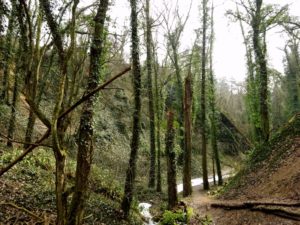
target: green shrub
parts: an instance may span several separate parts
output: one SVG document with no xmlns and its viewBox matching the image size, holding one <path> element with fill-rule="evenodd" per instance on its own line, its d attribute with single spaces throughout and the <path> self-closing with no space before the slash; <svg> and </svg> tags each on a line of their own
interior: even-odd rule
<svg viewBox="0 0 300 225">
<path fill-rule="evenodd" d="M 162 225 L 173 225 L 188 224 L 193 214 L 193 209 L 191 208 L 187 208 L 186 212 L 180 209 L 175 211 L 175 212 L 167 210 L 165 211 L 159 224 Z"/>
</svg>

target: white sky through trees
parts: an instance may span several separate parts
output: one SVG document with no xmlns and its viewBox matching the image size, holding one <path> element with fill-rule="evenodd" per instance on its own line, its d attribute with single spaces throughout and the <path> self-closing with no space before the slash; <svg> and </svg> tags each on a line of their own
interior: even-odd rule
<svg viewBox="0 0 300 225">
<path fill-rule="evenodd" d="M 236 6 L 234 0 L 214 0 L 214 4 L 215 8 L 214 13 L 215 32 L 214 55 L 214 71 L 218 79 L 225 78 L 230 80 L 241 81 L 245 79 L 246 73 L 245 50 L 239 24 L 233 22 L 225 15 L 226 11 L 230 9 L 235 10 Z M 199 11 L 199 4 L 201 4 L 202 0 L 150 0 L 150 6 L 151 14 L 154 20 L 163 12 L 166 18 L 169 12 L 172 21 L 173 12 L 177 1 L 178 3 L 180 15 L 184 18 L 189 10 L 190 1 L 192 1 L 192 5 L 189 17 L 181 39 L 181 44 L 180 51 L 183 51 L 191 47 L 194 42 L 195 36 L 194 30 L 200 28 L 201 24 Z M 282 50 L 285 44 L 286 36 L 281 32 L 283 29 L 278 27 L 273 29 L 267 33 L 268 54 L 269 65 L 283 73 L 283 59 L 284 55 Z M 128 0 L 114 0 L 109 13 L 112 20 L 117 22 L 115 30 L 118 34 L 123 26 L 129 27 L 130 5 Z M 289 4 L 290 14 L 294 16 L 300 16 L 300 0 L 264 0 L 265 3 L 284 5 Z M 156 27 L 159 46 L 159 54 L 161 58 L 165 53 L 165 40 L 163 36 L 166 31 L 163 24 Z M 82 0 L 80 4 L 86 4 L 92 0 Z M 141 6 L 145 1 L 139 0 Z M 143 18 L 140 12 L 141 23 Z M 160 21 L 163 19 L 161 15 Z M 167 5 L 167 11 L 166 9 L 165 4 Z"/>
</svg>

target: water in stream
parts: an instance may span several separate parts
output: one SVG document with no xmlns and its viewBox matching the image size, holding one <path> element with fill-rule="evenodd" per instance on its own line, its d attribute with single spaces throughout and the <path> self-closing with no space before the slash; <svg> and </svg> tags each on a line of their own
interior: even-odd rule
<svg viewBox="0 0 300 225">
<path fill-rule="evenodd" d="M 147 203 L 139 203 L 139 210 L 141 214 L 145 219 L 146 220 L 144 224 L 147 225 L 155 225 L 158 223 L 155 223 L 152 219 L 152 215 L 150 214 L 150 210 L 151 204 Z"/>
<path fill-rule="evenodd" d="M 150 215 L 150 210 L 151 204 L 147 203 L 140 203 L 139 206 L 139 210 L 141 214 L 145 219 L 147 221 L 143 224 L 148 225 L 156 225 L 159 223 L 155 223 L 152 219 L 153 218 L 151 214 Z M 203 183 L 203 179 L 201 178 L 191 179 L 192 185 L 192 187 L 202 185 Z M 177 192 L 180 193 L 183 191 L 183 184 L 179 184 L 178 186 L 177 184 Z M 226 171 L 227 173 L 224 175 L 223 176 L 224 179 L 228 178 L 233 175 L 231 173 Z M 213 177 L 211 177 L 208 179 L 210 183 L 213 182 Z M 218 180 L 217 176 L 216 178 L 216 182 Z"/>
</svg>

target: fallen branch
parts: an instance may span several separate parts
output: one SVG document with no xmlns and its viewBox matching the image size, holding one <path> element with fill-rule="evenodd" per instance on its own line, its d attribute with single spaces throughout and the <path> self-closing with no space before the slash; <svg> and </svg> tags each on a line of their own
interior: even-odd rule
<svg viewBox="0 0 300 225">
<path fill-rule="evenodd" d="M 48 129 L 46 133 L 36 142 L 35 141 L 35 145 L 32 145 L 30 146 L 19 156 L 7 166 L 1 169 L 0 172 L 0 176 L 1 176 L 10 169 L 16 164 L 21 161 L 24 157 L 34 150 L 37 146 L 50 136 L 50 129 Z"/>
<path fill-rule="evenodd" d="M 294 220 L 296 221 L 300 221 L 300 213 L 282 208 L 281 207 L 273 208 L 262 206 L 256 206 L 249 210 L 256 211 L 260 211 L 265 213 L 274 215 L 288 219 Z"/>
<path fill-rule="evenodd" d="M 16 205 L 16 204 L 9 202 L 1 202 L 0 205 L 4 205 L 12 207 L 25 212 L 36 219 L 38 219 L 38 220 L 42 221 L 44 220 L 40 217 L 36 215 L 32 212 L 27 209 Z"/>
<path fill-rule="evenodd" d="M 42 146 L 40 147 L 45 147 L 52 148 L 52 146 L 40 143 L 39 144 L 35 143 L 32 143 L 20 141 L 12 139 L 8 137 L 3 134 L 0 133 L 0 137 L 1 137 L 7 140 L 8 141 L 15 143 L 30 145 L 34 145 L 34 146 L 38 147 Z"/>
<path fill-rule="evenodd" d="M 212 202 L 211 207 L 217 208 L 240 209 L 245 209 L 257 206 L 262 206 L 260 205 L 269 206 L 273 206 L 292 207 L 298 207 L 300 206 L 300 202 L 294 202 L 290 203 L 286 202 L 265 202 L 251 201 L 247 201 L 249 202 L 244 202 L 236 203 L 238 202 L 226 203 L 213 203 Z"/>
<path fill-rule="evenodd" d="M 244 210 L 242 209 L 253 211 L 258 211 L 274 215 L 293 220 L 300 221 L 300 212 L 291 211 L 286 209 L 287 208 L 299 207 L 300 206 L 300 202 L 294 202 L 290 203 L 282 202 L 253 202 L 249 201 L 251 202 L 233 203 L 213 203 L 212 202 L 211 207 L 218 208 L 222 208 L 226 210 Z"/>
</svg>

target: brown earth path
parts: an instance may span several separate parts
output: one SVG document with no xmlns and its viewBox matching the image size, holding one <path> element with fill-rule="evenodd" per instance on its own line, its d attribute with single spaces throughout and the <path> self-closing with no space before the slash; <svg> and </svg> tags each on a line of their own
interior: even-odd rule
<svg viewBox="0 0 300 225">
<path fill-rule="evenodd" d="M 193 208 L 195 217 L 191 222 L 191 224 L 196 224 L 200 225 L 200 218 L 206 217 L 213 219 L 211 224 L 216 225 L 300 225 L 300 221 L 296 221 L 279 217 L 275 215 L 266 214 L 266 213 L 241 209 L 239 210 L 228 210 L 217 208 L 212 208 L 211 205 L 213 203 L 224 203 L 228 204 L 237 203 L 242 203 L 242 200 L 237 199 L 235 200 L 219 200 L 210 195 L 202 189 L 202 185 L 193 187 L 193 195 L 184 199 L 188 206 Z M 299 209 L 295 209 L 300 213 Z M 267 201 L 271 201 L 270 199 Z"/>
</svg>

